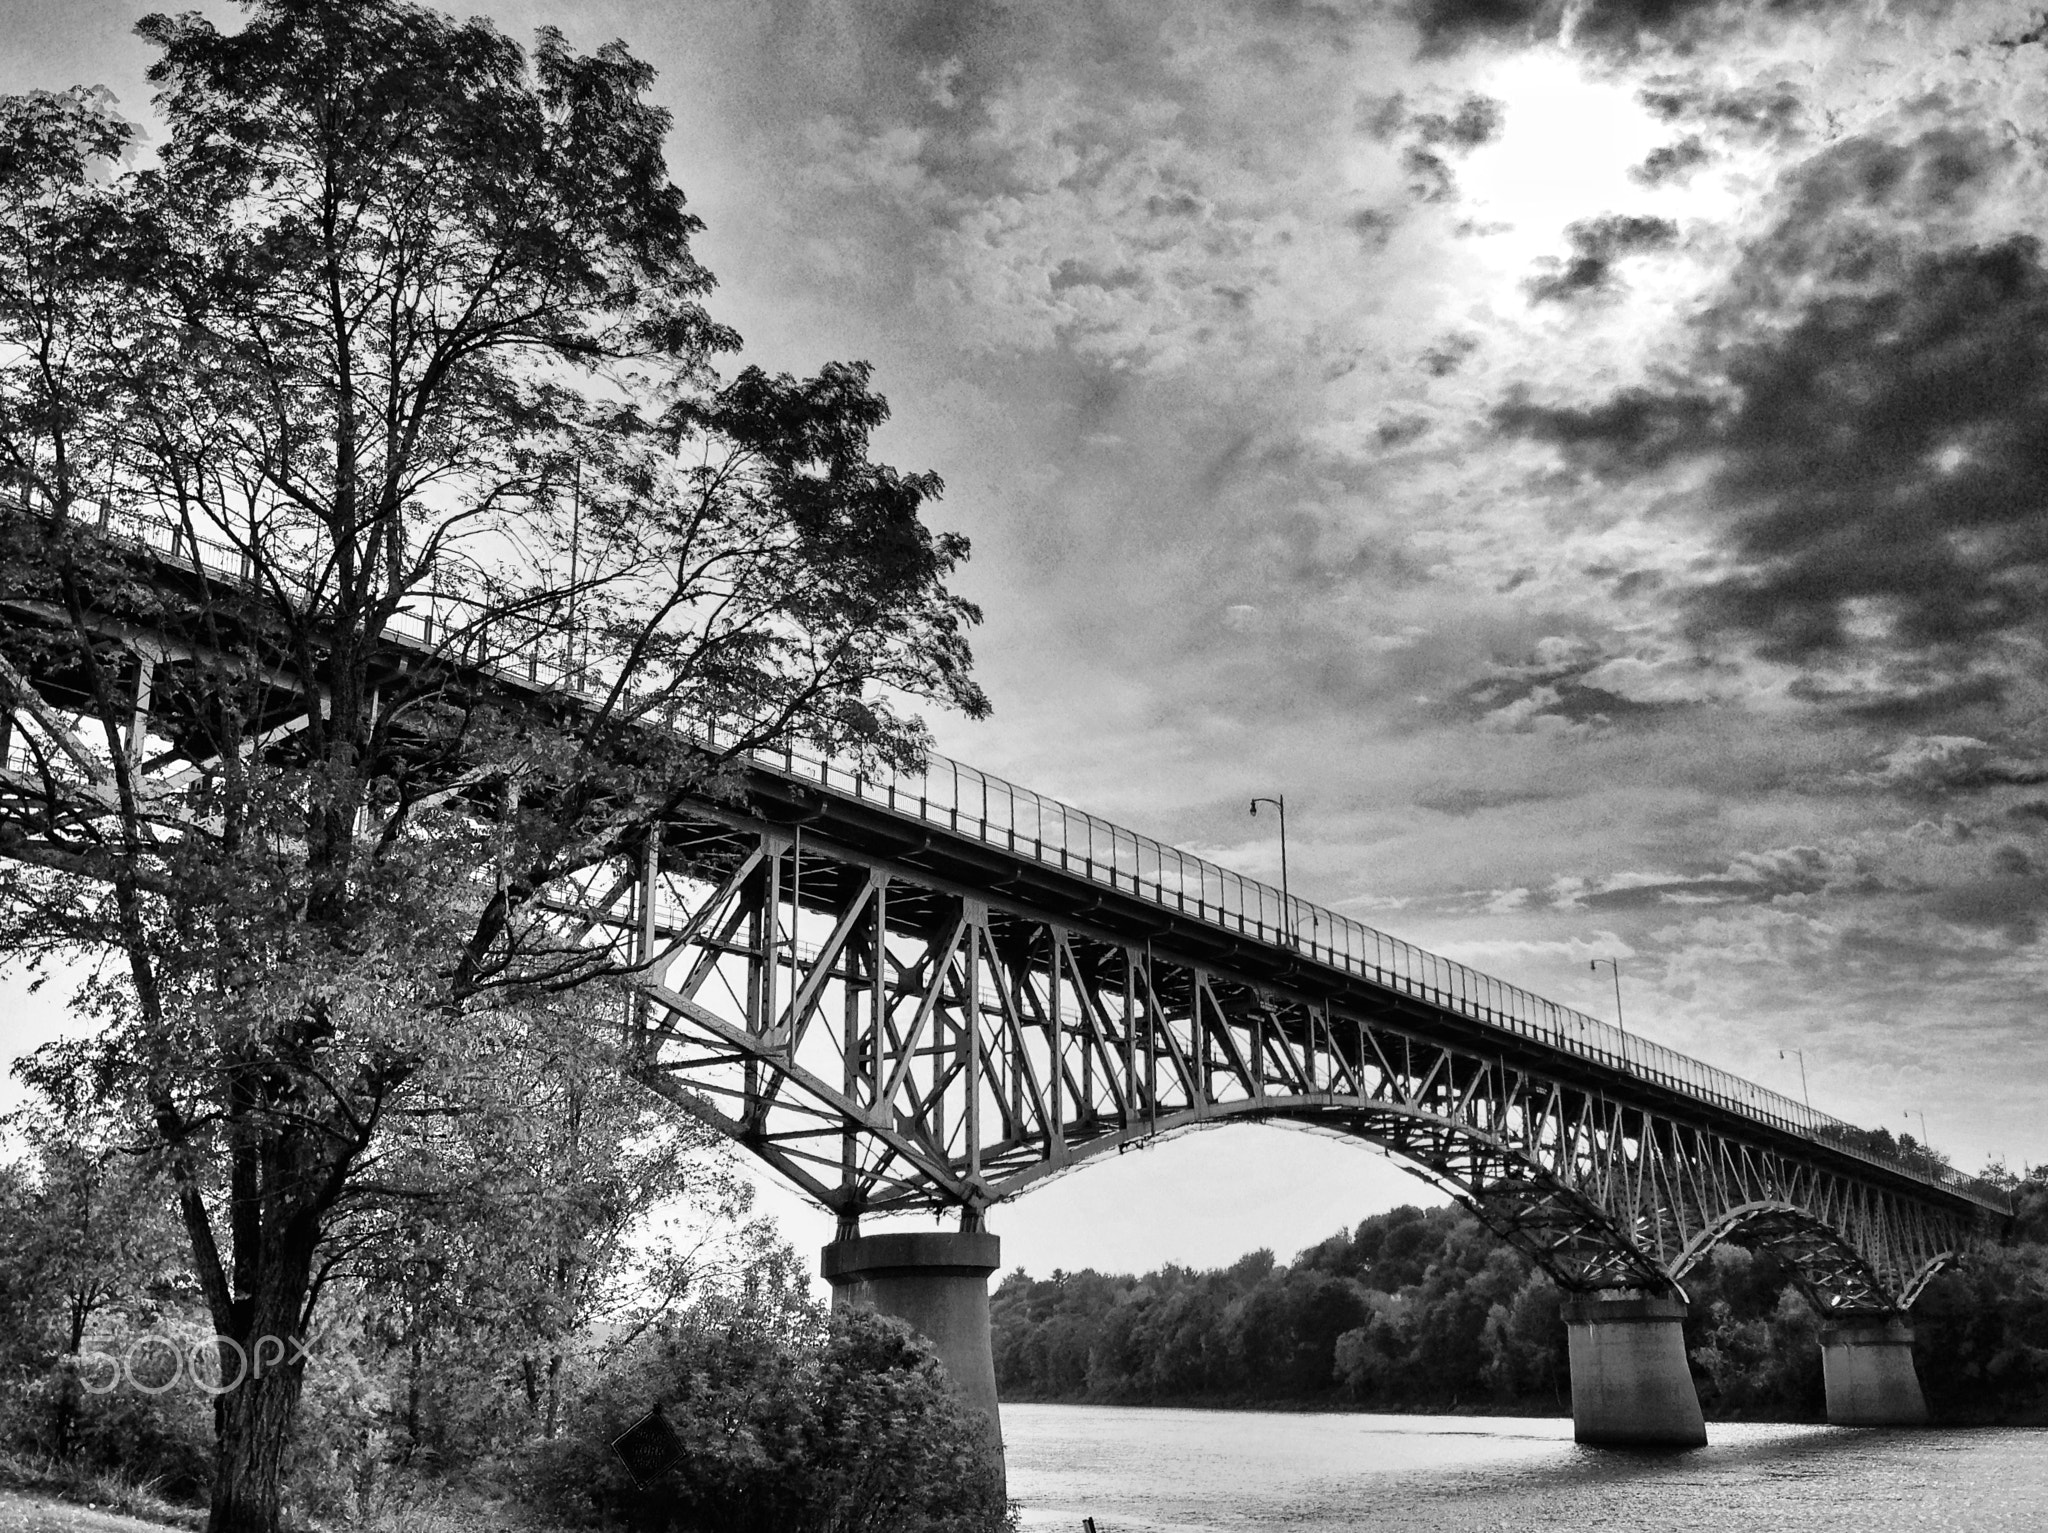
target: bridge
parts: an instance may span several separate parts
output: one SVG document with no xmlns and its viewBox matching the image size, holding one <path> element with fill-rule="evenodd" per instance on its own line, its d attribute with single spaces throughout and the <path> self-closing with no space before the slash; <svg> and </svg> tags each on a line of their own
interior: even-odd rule
<svg viewBox="0 0 2048 1533">
<path fill-rule="evenodd" d="M 1444 1189 L 1546 1270 L 1565 1293 L 1576 1435 L 1588 1442 L 1694 1444 L 1706 1438 L 1680 1335 L 1688 1272 L 1722 1240 L 1752 1241 L 1781 1255 L 1821 1317 L 1829 1420 L 1870 1425 L 1926 1419 L 1911 1356 L 1910 1308 L 1929 1278 L 2010 1215 L 2007 1194 L 1934 1161 L 1882 1153 L 1873 1136 L 1785 1096 L 1056 800 L 936 755 L 915 773 L 881 776 L 788 749 L 746 751 L 736 794 L 695 798 L 553 899 L 564 934 L 620 954 L 635 996 L 622 1030 L 635 1075 L 679 1111 L 716 1127 L 838 1218 L 822 1267 L 839 1297 L 903 1316 L 933 1339 L 958 1387 L 996 1418 L 985 1284 L 1000 1261 L 990 1211 L 1046 1180 L 1155 1138 L 1233 1120 L 1286 1124 L 1375 1144 Z M 60 739 L 73 683 L 57 671 L 8 681 L 0 852 L 33 857 L 63 817 L 92 813 L 92 762 Z M 432 597 L 382 636 L 387 673 L 438 666 L 450 684 L 536 710 L 597 706 L 598 681 L 527 641 L 495 651 Z M 162 672 L 202 657 L 205 638 L 108 622 L 101 637 L 130 647 L 131 756 L 168 789 L 201 770 L 164 719 Z M 246 579 L 236 552 L 163 527 L 114 525 L 103 532 L 148 579 L 230 589 Z M 264 727 L 285 734 L 319 689 L 281 670 Z M 957 1230 L 861 1233 L 865 1217 L 923 1211 L 957 1214 Z M 0 593 L 6 625 L 48 624 L 51 613 Z M 700 721 L 693 740 L 716 751 L 724 724 Z"/>
</svg>

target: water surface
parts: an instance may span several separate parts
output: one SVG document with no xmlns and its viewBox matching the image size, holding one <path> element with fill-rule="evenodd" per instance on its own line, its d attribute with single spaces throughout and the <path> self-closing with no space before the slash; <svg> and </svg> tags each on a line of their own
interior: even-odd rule
<svg viewBox="0 0 2048 1533">
<path fill-rule="evenodd" d="M 1010 1404 L 1002 1408 L 1010 1484 L 1028 1530 L 1077 1530 L 1092 1515 L 1099 1533 L 1211 1533 L 1215 1530 L 1285 1529 L 1290 1533 L 1461 1533 L 1465 1530 L 1615 1529 L 1635 1533 L 1788 1533 L 1822 1529 L 1877 1533 L 1899 1530 L 2048 1530 L 2048 1429 L 1882 1430 L 1814 1426 L 1709 1424 L 1710 1447 L 1682 1454 L 1580 1448 L 1563 1419 L 1298 1414 Z"/>
</svg>

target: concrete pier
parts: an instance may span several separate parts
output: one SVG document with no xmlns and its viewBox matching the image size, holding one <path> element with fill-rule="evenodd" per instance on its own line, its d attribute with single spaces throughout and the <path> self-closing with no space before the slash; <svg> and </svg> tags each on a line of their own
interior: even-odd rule
<svg viewBox="0 0 2048 1533">
<path fill-rule="evenodd" d="M 1633 1297 L 1612 1299 L 1586 1297 L 1568 1300 L 1561 1309 L 1567 1326 L 1575 1440 L 1591 1445 L 1683 1448 L 1705 1446 L 1707 1439 L 1702 1411 L 1687 1363 L 1681 1326 L 1688 1306 L 1674 1298 Z"/>
<path fill-rule="evenodd" d="M 903 1320 L 932 1343 L 955 1389 L 968 1404 L 986 1414 L 991 1444 L 1001 1465 L 1002 1444 L 994 1369 L 988 1293 L 988 1276 L 1000 1266 L 1000 1238 L 984 1232 L 892 1232 L 841 1238 L 822 1248 L 821 1274 L 833 1287 L 833 1308 L 854 1303 Z"/>
<path fill-rule="evenodd" d="M 1849 1426 L 1924 1425 L 1929 1416 L 1912 1358 L 1913 1332 L 1902 1316 L 1869 1315 L 1844 1318 L 1823 1327 L 1821 1338 L 1827 1417 L 1831 1424 Z"/>
</svg>

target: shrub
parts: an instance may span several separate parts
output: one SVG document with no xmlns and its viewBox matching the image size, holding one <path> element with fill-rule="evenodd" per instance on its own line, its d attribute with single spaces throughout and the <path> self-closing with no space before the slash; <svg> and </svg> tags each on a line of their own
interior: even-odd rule
<svg viewBox="0 0 2048 1533">
<path fill-rule="evenodd" d="M 996 1533 L 1009 1525 L 997 1466 L 985 1448 L 984 1422 L 954 1396 L 930 1348 L 903 1324 L 856 1309 L 836 1317 L 828 1333 L 789 1337 L 743 1319 L 721 1324 L 672 1325 L 649 1337 L 572 1409 L 566 1436 L 542 1447 L 530 1472 L 534 1500 L 555 1516 L 581 1526 L 632 1527 L 658 1533 Z M 658 1406 L 685 1449 L 681 1461 L 652 1486 L 636 1486 L 609 1445 L 649 1409 Z"/>
</svg>

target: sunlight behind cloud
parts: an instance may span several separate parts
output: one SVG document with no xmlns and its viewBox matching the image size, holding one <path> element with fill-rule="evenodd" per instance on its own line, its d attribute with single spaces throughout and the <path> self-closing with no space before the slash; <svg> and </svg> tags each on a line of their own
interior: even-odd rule
<svg viewBox="0 0 2048 1533">
<path fill-rule="evenodd" d="M 1504 58 L 1476 79 L 1476 89 L 1503 102 L 1505 129 L 1498 139 L 1475 150 L 1460 170 L 1461 199 L 1475 223 L 1489 230 L 1491 252 L 1521 275 L 1536 258 L 1557 253 L 1561 229 L 1570 221 L 1642 205 L 1653 196 L 1628 173 L 1671 134 L 1637 99 L 1635 82 L 1597 78 L 1561 50 L 1544 49 Z"/>
</svg>

